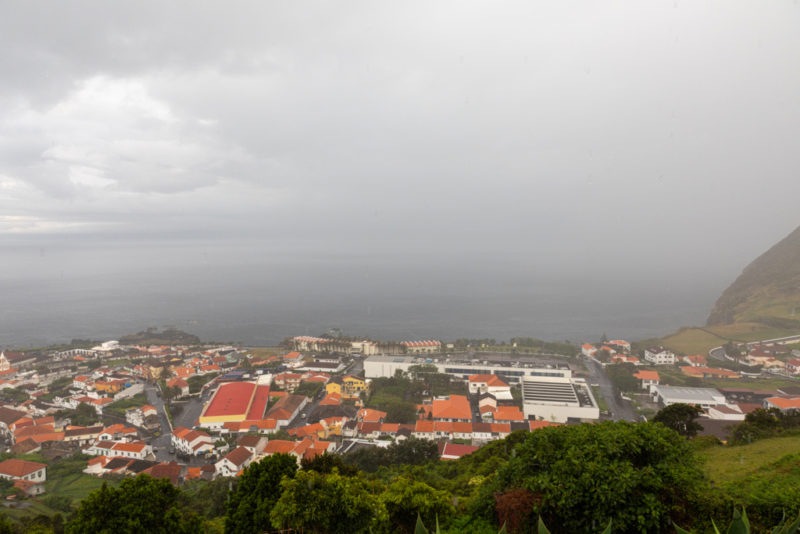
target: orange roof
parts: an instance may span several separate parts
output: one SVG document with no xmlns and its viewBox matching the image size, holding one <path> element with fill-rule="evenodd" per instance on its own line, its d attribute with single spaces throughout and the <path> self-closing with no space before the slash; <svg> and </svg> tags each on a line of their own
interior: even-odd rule
<svg viewBox="0 0 800 534">
<path fill-rule="evenodd" d="M 296 442 L 283 440 L 271 440 L 267 445 L 264 450 L 264 454 L 266 455 L 279 453 L 283 453 L 287 454 L 291 452 L 295 449 Z"/>
<path fill-rule="evenodd" d="M 133 442 L 129 443 L 121 442 L 116 443 L 111 449 L 115 451 L 134 452 L 140 452 L 146 447 L 146 443 L 142 441 L 137 442 Z"/>
<path fill-rule="evenodd" d="M 53 441 L 63 441 L 65 434 L 64 432 L 51 432 L 53 433 L 40 434 L 30 437 L 37 443 L 43 443 Z"/>
<path fill-rule="evenodd" d="M 644 370 L 640 370 L 633 376 L 641 380 L 661 380 L 657 371 Z"/>
<path fill-rule="evenodd" d="M 46 468 L 46 464 L 11 458 L 0 463 L 0 473 L 15 477 L 22 477 L 37 471 L 43 468 Z"/>
<path fill-rule="evenodd" d="M 341 404 L 341 395 L 337 393 L 328 393 L 319 403 L 319 405 L 337 405 Z"/>
<path fill-rule="evenodd" d="M 765 400 L 780 409 L 800 409 L 800 397 L 788 398 L 776 397 L 772 397 Z"/>
<path fill-rule="evenodd" d="M 188 387 L 189 385 L 187 381 L 182 378 L 178 377 L 179 378 L 173 378 L 168 381 L 167 382 L 167 386 L 170 387 L 176 387 L 181 388 Z"/>
<path fill-rule="evenodd" d="M 284 361 L 285 360 L 295 360 L 301 357 L 301 354 L 298 352 L 291 352 L 283 356 Z"/>
<path fill-rule="evenodd" d="M 365 408 L 358 411 L 357 417 L 361 420 L 367 422 L 378 422 L 382 419 L 386 419 L 387 413 L 379 410 Z"/>
<path fill-rule="evenodd" d="M 541 421 L 529 420 L 529 427 L 531 431 L 551 426 L 560 426 L 556 423 L 552 423 L 548 421 Z"/>
<path fill-rule="evenodd" d="M 494 420 L 499 421 L 523 421 L 526 419 L 522 411 L 518 407 L 514 406 L 501 406 L 496 409 L 494 416 Z"/>
<path fill-rule="evenodd" d="M 470 375 L 468 380 L 472 383 L 485 383 L 489 386 L 495 386 L 497 387 L 508 386 L 508 384 L 497 376 L 493 374 L 480 374 L 476 375 Z"/>
<path fill-rule="evenodd" d="M 422 432 L 429 433 L 434 432 L 434 421 L 418 420 L 417 419 L 415 427 L 415 432 Z"/>
<path fill-rule="evenodd" d="M 453 432 L 454 428 L 452 422 L 448 422 L 436 421 L 434 424 L 434 428 L 436 432 Z"/>
<path fill-rule="evenodd" d="M 472 412 L 467 397 L 460 395 L 452 395 L 446 400 L 434 400 L 432 404 L 432 414 L 434 419 L 462 419 L 471 420 L 472 416 Z"/>
<path fill-rule="evenodd" d="M 187 467 L 186 472 L 184 479 L 189 480 L 202 477 L 202 467 Z"/>
</svg>

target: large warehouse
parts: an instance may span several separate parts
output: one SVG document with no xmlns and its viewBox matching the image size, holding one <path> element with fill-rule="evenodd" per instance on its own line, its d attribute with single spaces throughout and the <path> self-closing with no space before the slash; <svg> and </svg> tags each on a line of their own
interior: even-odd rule
<svg viewBox="0 0 800 534">
<path fill-rule="evenodd" d="M 664 406 L 668 406 L 676 403 L 696 405 L 706 409 L 712 406 L 726 404 L 727 401 L 724 395 L 716 389 L 709 388 L 682 387 L 661 385 L 654 385 L 650 391 L 654 401 Z"/>
<path fill-rule="evenodd" d="M 439 357 L 434 359 L 411 356 L 373 355 L 364 360 L 365 378 L 392 377 L 398 369 L 407 373 L 411 367 L 417 365 L 434 365 L 442 373 L 466 380 L 472 375 L 481 374 L 491 374 L 499 376 L 509 383 L 520 383 L 521 377 L 530 376 L 571 378 L 571 370 L 568 365 L 562 363 L 535 361 L 519 361 L 520 355 L 495 355 L 472 359 L 461 357 Z"/>
<path fill-rule="evenodd" d="M 210 428 L 220 428 L 227 422 L 257 421 L 263 419 L 269 398 L 269 376 L 261 376 L 258 382 L 231 382 L 220 385 L 201 413 L 198 422 L 199 426 Z"/>
<path fill-rule="evenodd" d="M 569 418 L 582 419 L 599 419 L 599 408 L 588 384 L 582 379 L 576 379 L 560 377 L 549 377 L 527 376 L 522 379 L 523 412 L 526 418 L 532 418 L 553 422 L 566 422 Z"/>
</svg>

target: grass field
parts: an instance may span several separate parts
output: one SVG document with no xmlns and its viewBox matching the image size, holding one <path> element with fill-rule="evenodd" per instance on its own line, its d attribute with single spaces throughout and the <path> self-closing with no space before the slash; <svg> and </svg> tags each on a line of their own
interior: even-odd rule
<svg viewBox="0 0 800 534">
<path fill-rule="evenodd" d="M 266 358 L 270 356 L 277 356 L 287 354 L 288 352 L 287 350 L 279 347 L 260 347 L 256 348 L 247 349 L 247 353 L 252 355 L 254 359 L 261 359 Z"/>
<path fill-rule="evenodd" d="M 757 473 L 764 468 L 768 468 L 773 463 L 788 455 L 796 455 L 800 449 L 800 436 L 764 439 L 748 445 L 736 446 L 717 446 L 705 449 L 699 453 L 705 460 L 704 470 L 710 479 L 716 484 L 723 484 L 735 480 L 739 480 Z"/>
<path fill-rule="evenodd" d="M 60 477 L 56 480 L 49 479 L 45 484 L 46 491 L 45 495 L 52 494 L 64 496 L 74 500 L 80 500 L 86 497 L 92 491 L 99 488 L 103 485 L 104 480 L 93 476 L 81 473 L 79 474 L 72 474 Z M 116 482 L 108 481 L 112 486 Z"/>
<path fill-rule="evenodd" d="M 736 324 L 699 328 L 684 328 L 673 334 L 661 339 L 660 343 L 674 351 L 686 354 L 707 354 L 710 349 L 725 344 L 730 340 L 745 342 L 762 340 L 798 334 L 798 331 L 769 327 L 759 323 L 736 323 Z"/>
</svg>

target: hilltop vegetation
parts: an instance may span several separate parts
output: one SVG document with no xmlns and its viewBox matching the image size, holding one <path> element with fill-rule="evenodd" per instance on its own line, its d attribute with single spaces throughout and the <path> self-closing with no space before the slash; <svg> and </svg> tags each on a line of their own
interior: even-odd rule
<svg viewBox="0 0 800 534">
<path fill-rule="evenodd" d="M 124 336 L 119 339 L 120 343 L 126 345 L 196 345 L 200 344 L 200 339 L 196 336 L 174 328 L 168 328 L 160 332 L 155 328 L 149 328 L 146 330 L 133 334 Z"/>
<path fill-rule="evenodd" d="M 800 307 L 800 226 L 793 232 L 747 266 L 739 277 L 723 293 L 717 302 L 707 321 L 708 326 L 747 322 L 763 324 L 768 327 L 783 329 L 800 329 L 800 316 L 795 316 Z"/>
</svg>

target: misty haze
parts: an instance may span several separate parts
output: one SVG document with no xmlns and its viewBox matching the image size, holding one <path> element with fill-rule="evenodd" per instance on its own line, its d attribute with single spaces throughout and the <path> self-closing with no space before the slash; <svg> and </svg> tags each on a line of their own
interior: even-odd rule
<svg viewBox="0 0 800 534">
<path fill-rule="evenodd" d="M 287 534 L 596 534 L 719 532 L 791 534 L 800 524 L 800 0 L 442 1 L 40 1 L 0 1 L 0 534 Z"/>
<path fill-rule="evenodd" d="M 432 6 L 427 4 L 298 7 L 253 4 L 231 16 L 223 6 L 158 5 L 116 6 L 90 3 L 79 18 L 71 6 L 51 5 L 45 10 L 22 4 L 0 23 L 0 65 L 7 74 L 0 82 L 0 237 L 3 253 L 0 345 L 21 347 L 84 336 L 114 337 L 149 326 L 175 323 L 206 337 L 269 344 L 287 335 L 339 327 L 356 336 L 526 336 L 577 341 L 609 331 L 636 338 L 658 335 L 703 321 L 718 295 L 753 257 L 797 225 L 799 79 L 797 4 L 777 3 L 754 10 L 745 3 L 726 4 L 724 23 L 713 10 L 692 3 L 666 2 L 625 8 L 470 4 Z"/>
</svg>

